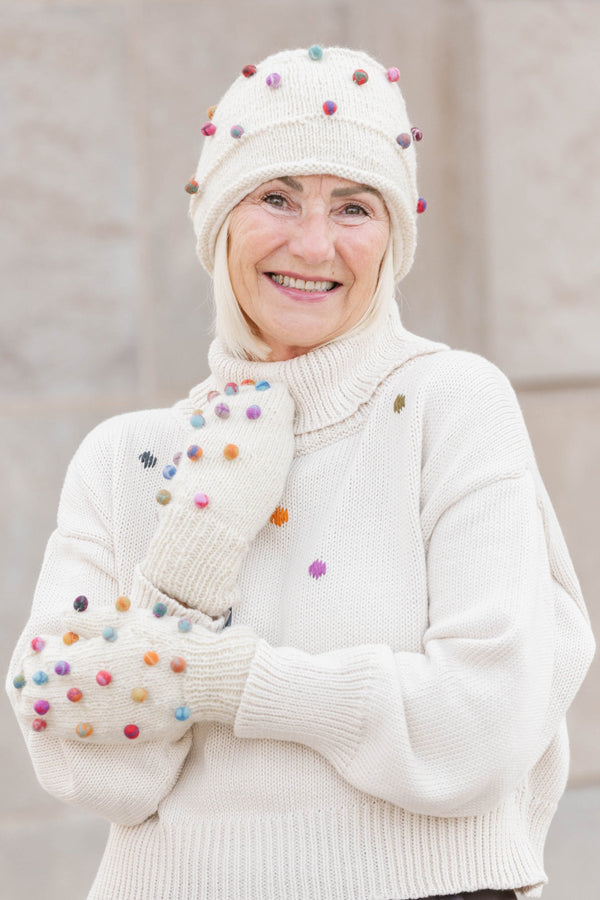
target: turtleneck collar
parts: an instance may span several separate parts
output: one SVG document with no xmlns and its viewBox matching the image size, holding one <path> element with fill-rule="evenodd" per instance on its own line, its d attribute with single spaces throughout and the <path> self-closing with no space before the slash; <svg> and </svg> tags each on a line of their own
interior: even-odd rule
<svg viewBox="0 0 600 900">
<path fill-rule="evenodd" d="M 250 379 L 284 383 L 295 401 L 296 409 L 295 432 L 299 437 L 339 423 L 353 416 L 359 408 L 370 400 L 379 384 L 393 371 L 414 357 L 446 349 L 446 345 L 428 340 L 412 334 L 403 327 L 397 305 L 393 302 L 387 318 L 383 317 L 372 330 L 348 336 L 289 360 L 273 362 L 258 362 L 241 360 L 233 356 L 218 337 L 210 346 L 208 358 L 216 389 L 222 391 L 226 383 Z M 200 401 L 205 402 L 205 397 L 196 397 Z"/>
</svg>

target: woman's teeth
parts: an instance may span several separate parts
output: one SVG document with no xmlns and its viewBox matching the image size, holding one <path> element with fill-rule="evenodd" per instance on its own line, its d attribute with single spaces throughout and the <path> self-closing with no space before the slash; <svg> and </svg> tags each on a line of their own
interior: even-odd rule
<svg viewBox="0 0 600 900">
<path fill-rule="evenodd" d="M 270 274 L 270 278 L 280 285 L 310 292 L 320 292 L 329 291 L 333 289 L 338 282 L 333 281 L 306 281 L 302 279 L 296 279 L 286 276 L 275 274 Z"/>
</svg>

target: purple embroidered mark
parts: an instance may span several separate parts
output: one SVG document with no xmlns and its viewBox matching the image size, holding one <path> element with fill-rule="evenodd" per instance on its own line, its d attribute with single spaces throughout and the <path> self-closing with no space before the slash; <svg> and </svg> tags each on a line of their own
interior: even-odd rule
<svg viewBox="0 0 600 900">
<path fill-rule="evenodd" d="M 309 567 L 308 571 L 313 578 L 317 579 L 326 573 L 326 564 L 322 560 L 316 559 Z"/>
</svg>

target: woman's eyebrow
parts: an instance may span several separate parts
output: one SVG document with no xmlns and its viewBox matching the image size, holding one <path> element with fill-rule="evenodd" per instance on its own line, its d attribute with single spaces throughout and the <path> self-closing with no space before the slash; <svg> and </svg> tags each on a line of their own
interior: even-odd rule
<svg viewBox="0 0 600 900">
<path fill-rule="evenodd" d="M 336 197 L 342 197 L 351 195 L 362 192 L 370 192 L 382 199 L 380 192 L 376 189 L 368 185 L 362 184 L 356 184 L 356 185 L 343 188 L 335 189 L 332 191 L 331 196 Z"/>
</svg>

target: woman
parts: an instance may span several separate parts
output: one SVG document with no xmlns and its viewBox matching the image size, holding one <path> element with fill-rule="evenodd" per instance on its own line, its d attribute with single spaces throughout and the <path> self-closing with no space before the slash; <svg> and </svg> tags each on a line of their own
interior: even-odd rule
<svg viewBox="0 0 600 900">
<path fill-rule="evenodd" d="M 393 68 L 387 70 L 361 52 L 315 48 L 280 53 L 243 70 L 203 128 L 205 143 L 196 174 L 188 185 L 199 257 L 214 276 L 218 335 L 209 352 L 211 376 L 171 409 L 133 413 L 104 422 L 85 439 L 70 466 L 29 622 L 13 658 L 8 686 L 39 780 L 53 795 L 109 818 L 114 826 L 90 897 L 115 900 L 279 898 L 370 900 L 450 896 L 539 897 L 545 880 L 542 857 L 545 835 L 567 777 L 568 755 L 564 716 L 594 654 L 587 616 L 563 538 L 540 477 L 515 395 L 505 377 L 487 360 L 410 334 L 402 326 L 392 292 L 412 264 L 416 231 L 415 139 Z"/>
</svg>

